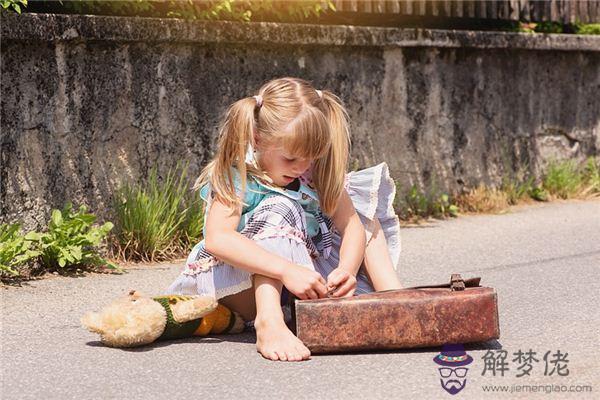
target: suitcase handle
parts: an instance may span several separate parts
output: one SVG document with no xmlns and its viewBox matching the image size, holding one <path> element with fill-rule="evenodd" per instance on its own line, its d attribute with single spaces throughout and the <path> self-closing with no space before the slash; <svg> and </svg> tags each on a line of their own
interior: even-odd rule
<svg viewBox="0 0 600 400">
<path fill-rule="evenodd" d="M 460 274 L 452 274 L 449 283 L 434 285 L 430 285 L 418 286 L 400 289 L 400 290 L 411 289 L 441 288 L 449 288 L 453 291 L 462 291 L 469 287 L 479 287 L 481 278 L 479 277 L 471 278 L 464 280 Z M 389 290 L 377 292 L 380 293 L 397 290 L 399 289 L 391 289 Z"/>
</svg>

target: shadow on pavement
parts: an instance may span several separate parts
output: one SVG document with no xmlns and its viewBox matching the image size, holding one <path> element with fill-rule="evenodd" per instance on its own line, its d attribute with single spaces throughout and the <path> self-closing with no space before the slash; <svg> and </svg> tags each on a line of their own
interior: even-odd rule
<svg viewBox="0 0 600 400">
<path fill-rule="evenodd" d="M 153 350 L 155 348 L 159 348 L 181 344 L 191 343 L 206 344 L 227 342 L 246 343 L 256 344 L 256 336 L 252 333 L 241 333 L 243 334 L 229 335 L 216 335 L 204 337 L 192 337 L 181 339 L 160 341 L 154 342 L 150 344 L 137 347 L 121 348 L 115 348 L 115 349 L 132 352 L 144 352 Z M 110 348 L 110 346 L 106 346 L 100 341 L 90 341 L 85 344 L 91 347 L 106 347 Z"/>
</svg>

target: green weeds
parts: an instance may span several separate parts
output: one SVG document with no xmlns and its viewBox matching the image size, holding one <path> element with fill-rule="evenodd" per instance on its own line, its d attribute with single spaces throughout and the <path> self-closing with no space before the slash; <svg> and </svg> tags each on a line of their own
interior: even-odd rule
<svg viewBox="0 0 600 400">
<path fill-rule="evenodd" d="M 4 280 L 12 278 L 22 278 L 22 270 L 29 266 L 36 265 L 43 271 L 72 272 L 76 270 L 105 268 L 119 270 L 118 266 L 106 260 L 99 255 L 96 248 L 101 244 L 113 226 L 109 221 L 99 227 L 93 225 L 97 218 L 92 214 L 88 214 L 85 206 L 81 206 L 78 212 L 73 212 L 71 202 L 67 204 L 62 210 L 53 210 L 46 232 L 38 232 L 32 231 L 23 235 L 20 231 L 20 224 L 0 224 L 0 277 Z"/>
<path fill-rule="evenodd" d="M 566 199 L 578 197 L 582 197 L 597 196 L 600 192 L 600 168 L 598 162 L 594 157 L 590 157 L 583 165 L 577 164 L 574 160 L 558 161 L 554 160 L 549 163 L 548 167 L 543 179 L 543 187 L 551 195 L 556 198 Z"/>
<path fill-rule="evenodd" d="M 464 193 L 456 195 L 451 195 L 436 190 L 434 185 L 424 192 L 414 185 L 404 193 L 397 181 L 397 193 L 394 207 L 401 220 L 408 222 L 419 222 L 430 217 L 437 218 L 455 217 L 460 213 L 496 213 L 505 211 L 509 206 L 532 201 L 548 201 L 556 199 L 585 198 L 600 196 L 600 166 L 596 158 L 590 157 L 582 165 L 573 160 L 559 161 L 551 161 L 538 184 L 533 177 L 525 177 L 523 170 L 515 176 L 504 177 L 499 188 L 492 188 L 481 185 Z"/>
<path fill-rule="evenodd" d="M 394 207 L 400 218 L 406 221 L 412 222 L 416 222 L 422 219 L 430 217 L 439 218 L 454 217 L 458 215 L 458 208 L 453 202 L 448 194 L 437 191 L 434 186 L 425 193 L 419 190 L 417 186 L 413 185 L 406 193 L 402 194 L 402 189 L 397 181 L 396 184 L 396 197 Z"/>
<path fill-rule="evenodd" d="M 158 178 L 156 167 L 151 170 L 148 181 L 134 185 L 126 184 L 115 193 L 116 228 L 113 243 L 119 258 L 132 261 L 163 261 L 182 256 L 200 239 L 202 227 L 202 205 L 199 197 L 194 198 L 187 186 L 187 165 L 183 167 L 179 163 L 175 169 L 168 172 L 163 181 Z"/>
</svg>

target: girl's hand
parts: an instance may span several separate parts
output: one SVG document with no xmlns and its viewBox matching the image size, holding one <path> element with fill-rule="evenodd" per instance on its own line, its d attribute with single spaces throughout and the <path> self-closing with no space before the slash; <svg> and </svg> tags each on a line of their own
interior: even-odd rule
<svg viewBox="0 0 600 400">
<path fill-rule="evenodd" d="M 322 298 L 326 297 L 327 293 L 325 286 L 325 279 L 317 272 L 308 269 L 299 265 L 293 264 L 286 268 L 282 277 L 282 282 L 288 290 L 301 300 Z"/>
<path fill-rule="evenodd" d="M 331 272 L 328 276 L 327 283 L 327 288 L 328 292 L 331 292 L 331 297 L 351 297 L 354 293 L 356 289 L 357 285 L 357 281 L 355 276 L 351 273 L 344 269 L 338 267 Z"/>
</svg>

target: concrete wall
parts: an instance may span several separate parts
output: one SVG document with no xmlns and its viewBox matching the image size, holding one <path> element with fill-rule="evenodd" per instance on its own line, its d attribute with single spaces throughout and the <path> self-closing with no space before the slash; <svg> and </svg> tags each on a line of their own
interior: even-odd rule
<svg viewBox="0 0 600 400">
<path fill-rule="evenodd" d="M 262 84 L 273 77 L 298 76 L 313 82 L 316 88 L 334 90 L 344 101 L 351 118 L 353 146 L 351 167 L 364 167 L 386 160 L 394 176 L 405 188 L 415 183 L 425 188 L 432 183 L 453 192 L 478 184 L 499 185 L 502 176 L 524 167 L 537 176 L 551 157 L 580 159 L 598 154 L 600 147 L 600 37 L 426 30 L 360 27 L 230 23 L 108 17 L 3 14 L 1 28 L 1 113 L 0 222 L 23 222 L 27 228 L 45 224 L 51 208 L 60 208 L 67 201 L 86 204 L 102 218 L 109 218 L 113 190 L 122 182 L 144 179 L 155 164 L 163 174 L 179 160 L 189 160 L 191 176 L 195 176 L 213 152 L 220 115 L 232 101 L 254 94 Z"/>
</svg>

